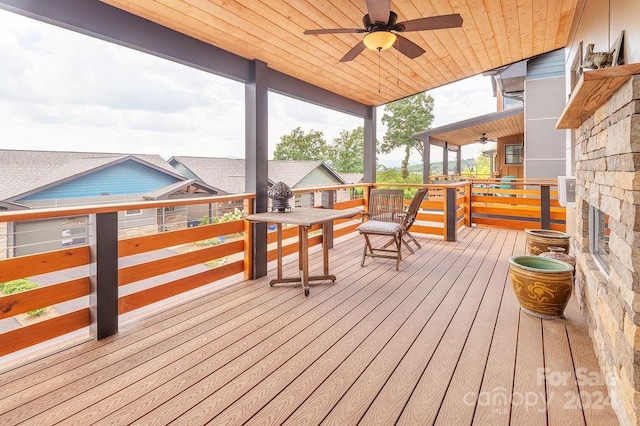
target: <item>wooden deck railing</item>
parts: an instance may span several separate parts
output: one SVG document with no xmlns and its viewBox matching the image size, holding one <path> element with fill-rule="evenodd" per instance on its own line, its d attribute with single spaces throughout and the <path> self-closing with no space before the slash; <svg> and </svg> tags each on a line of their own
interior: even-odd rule
<svg viewBox="0 0 640 426">
<path fill-rule="evenodd" d="M 122 316 L 152 305 L 157 306 L 172 297 L 237 275 L 238 279 L 249 278 L 253 251 L 248 224 L 240 219 L 188 227 L 188 217 L 175 230 L 165 230 L 164 217 L 156 232 L 131 238 L 119 237 L 118 213 L 139 209 L 155 209 L 159 211 L 203 205 L 237 203 L 243 206 L 243 213 L 249 213 L 254 194 L 240 194 L 231 196 L 33 210 L 0 213 L 0 224 L 83 216 L 89 216 L 89 234 L 86 243 L 79 246 L 0 259 L 0 283 L 47 274 L 47 283 L 37 288 L 17 293 L 0 295 L 0 335 L 0 357 L 27 349 L 72 332 L 99 339 L 115 333 Z M 506 227 L 515 229 L 540 228 L 564 229 L 564 209 L 557 204 L 555 182 L 517 182 L 510 188 L 501 187 L 499 182 L 485 180 L 429 185 L 429 195 L 422 203 L 412 233 L 433 235 L 454 242 L 459 228 L 472 225 Z M 407 205 L 419 185 L 375 184 L 320 187 L 296 190 L 298 207 L 346 209 L 356 207 L 366 209 L 368 190 L 374 186 L 389 186 L 405 188 Z M 341 220 L 335 222 L 325 237 L 319 229 L 311 229 L 309 245 L 321 244 L 323 238 L 333 239 L 355 232 L 359 220 Z M 66 306 L 49 318 L 18 326 L 16 318 L 34 310 L 51 306 Z M 285 243 L 283 250 L 285 254 L 296 253 L 298 226 L 283 229 Z M 267 260 L 276 258 L 275 231 L 267 233 Z"/>
</svg>

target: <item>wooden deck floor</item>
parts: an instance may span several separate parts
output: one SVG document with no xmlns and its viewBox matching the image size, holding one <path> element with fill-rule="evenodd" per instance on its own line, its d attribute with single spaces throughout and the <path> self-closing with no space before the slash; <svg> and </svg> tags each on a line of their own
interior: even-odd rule
<svg viewBox="0 0 640 426">
<path fill-rule="evenodd" d="M 364 268 L 360 267 L 362 240 L 358 235 L 339 242 L 331 252 L 331 269 L 338 277 L 336 284 L 324 283 L 313 286 L 309 298 L 305 298 L 299 287 L 269 287 L 268 278 L 240 283 L 122 328 L 118 335 L 99 342 L 88 342 L 0 374 L 0 424 L 58 424 L 245 424 L 425 424 L 603 425 L 616 424 L 581 315 L 572 299 L 565 320 L 543 321 L 520 312 L 508 281 L 508 257 L 524 251 L 524 232 L 474 228 L 462 231 L 457 244 L 422 238 L 423 248 L 404 259 L 397 273 L 393 261 L 369 260 Z M 316 247 L 313 264 L 322 264 Z M 293 258 L 287 269 L 298 266 Z"/>
</svg>

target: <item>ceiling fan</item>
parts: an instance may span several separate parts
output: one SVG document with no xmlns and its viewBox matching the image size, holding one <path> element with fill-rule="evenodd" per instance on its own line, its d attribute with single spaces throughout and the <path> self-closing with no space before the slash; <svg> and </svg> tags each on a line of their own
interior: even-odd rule
<svg viewBox="0 0 640 426">
<path fill-rule="evenodd" d="M 482 135 L 479 139 L 478 142 L 483 145 L 487 143 L 488 139 L 486 136 L 486 133 L 482 133 Z"/>
<path fill-rule="evenodd" d="M 364 15 L 363 20 L 364 28 L 349 28 L 306 30 L 303 34 L 310 35 L 344 33 L 366 33 L 364 39 L 343 56 L 339 62 L 347 62 L 353 60 L 366 48 L 379 51 L 394 47 L 401 53 L 408 57 L 413 59 L 425 53 L 424 49 L 398 33 L 405 32 L 453 28 L 460 27 L 464 21 L 459 14 L 442 15 L 397 22 L 397 14 L 390 10 L 390 0 L 366 0 L 366 4 L 368 13 Z"/>
</svg>

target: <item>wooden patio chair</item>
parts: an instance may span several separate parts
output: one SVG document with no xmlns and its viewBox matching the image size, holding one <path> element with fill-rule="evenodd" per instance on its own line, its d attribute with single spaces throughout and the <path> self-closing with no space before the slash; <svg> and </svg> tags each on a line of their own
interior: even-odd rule
<svg viewBox="0 0 640 426">
<path fill-rule="evenodd" d="M 422 246 L 409 231 L 416 219 L 418 211 L 423 200 L 428 192 L 428 188 L 422 188 L 417 191 L 412 200 L 407 211 L 402 216 L 402 231 L 401 238 L 402 242 L 413 255 L 414 251 L 408 243 L 413 242 L 419 250 Z"/>
<path fill-rule="evenodd" d="M 399 270 L 399 265 L 402 258 L 401 248 L 403 231 L 402 224 L 404 220 L 403 202 L 404 196 L 404 190 L 374 189 L 370 192 L 368 212 L 363 213 L 363 223 L 357 229 L 361 235 L 365 237 L 365 245 L 363 251 L 361 266 L 364 266 L 366 257 L 375 257 L 396 259 L 396 270 Z M 379 247 L 374 247 L 370 239 L 371 235 L 391 237 L 389 243 Z M 388 248 L 391 244 L 395 244 L 395 249 Z M 367 221 L 364 220 L 368 217 Z"/>
</svg>

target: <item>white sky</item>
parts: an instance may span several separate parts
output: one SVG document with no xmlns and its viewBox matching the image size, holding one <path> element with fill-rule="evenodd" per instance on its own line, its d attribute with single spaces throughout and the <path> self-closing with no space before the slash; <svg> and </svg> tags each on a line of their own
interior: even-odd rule
<svg viewBox="0 0 640 426">
<path fill-rule="evenodd" d="M 167 159 L 173 155 L 187 155 L 244 158 L 244 88 L 242 84 L 152 56 L 4 11 L 0 11 L 0 149 L 53 150 L 159 154 Z M 272 155 L 280 136 L 299 126 L 306 132 L 313 130 L 323 131 L 327 141 L 332 141 L 343 130 L 350 130 L 363 124 L 361 119 L 275 94 L 269 93 L 269 148 Z M 492 95 L 490 78 L 477 76 L 427 92 L 434 97 L 434 127 L 495 111 L 496 102 Z M 398 165 L 403 155 L 402 150 L 378 157 L 385 165 Z M 432 162 L 441 159 L 441 148 L 433 147 Z M 379 121 L 377 129 L 378 140 L 382 140 L 386 129 Z M 463 157 L 476 156 L 476 150 L 465 149 Z M 383 106 L 378 109 L 378 120 L 383 116 Z M 418 162 L 418 154 L 413 154 L 411 162 Z"/>
</svg>

